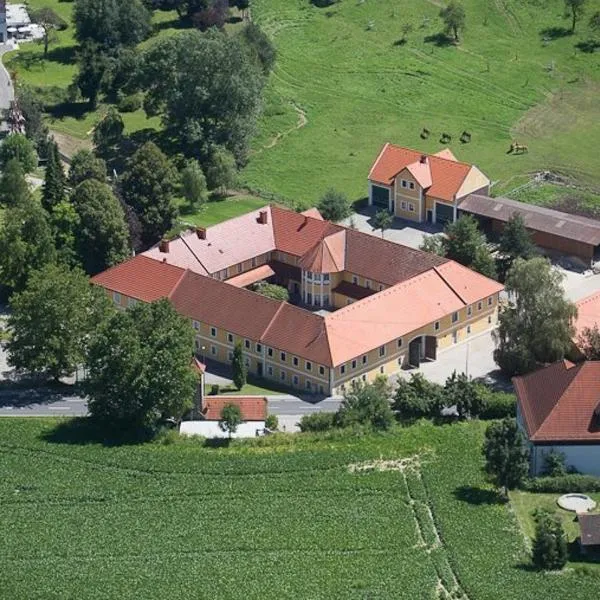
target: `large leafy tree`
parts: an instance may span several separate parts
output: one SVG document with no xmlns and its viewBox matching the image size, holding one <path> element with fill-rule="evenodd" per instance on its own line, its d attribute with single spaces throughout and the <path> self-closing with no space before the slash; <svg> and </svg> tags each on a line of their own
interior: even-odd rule
<svg viewBox="0 0 600 600">
<path fill-rule="evenodd" d="M 584 13 L 586 8 L 587 0 L 564 0 L 565 8 L 570 15 L 571 19 L 571 32 L 574 34 L 577 22 Z"/>
<path fill-rule="evenodd" d="M 242 423 L 242 417 L 240 407 L 234 404 L 227 404 L 222 408 L 221 417 L 219 422 L 219 426 L 222 431 L 227 432 L 230 438 L 237 430 Z"/>
<path fill-rule="evenodd" d="M 496 486 L 501 489 L 506 498 L 509 489 L 513 489 L 522 483 L 527 476 L 529 467 L 529 452 L 522 434 L 514 418 L 507 418 L 500 421 L 494 422 L 487 427 L 485 434 L 485 439 L 483 447 L 483 452 L 486 461 L 485 466 L 486 471 Z"/>
<path fill-rule="evenodd" d="M 387 210 L 383 209 L 378 211 L 374 216 L 372 221 L 372 225 L 375 230 L 380 229 L 382 237 L 383 240 L 385 231 L 391 227 L 393 223 L 393 217 Z"/>
<path fill-rule="evenodd" d="M 88 354 L 86 390 L 89 396 L 88 404 L 91 415 L 112 430 L 118 429 L 132 432 L 153 429 L 165 418 L 181 418 L 192 406 L 198 378 L 190 365 L 193 352 L 194 332 L 188 320 L 180 316 L 166 299 L 150 304 L 139 303 L 125 311 L 117 311 L 97 329 L 92 337 Z"/>
<path fill-rule="evenodd" d="M 454 371 L 450 377 L 445 382 L 443 395 L 444 403 L 447 407 L 455 406 L 459 416 L 464 417 L 474 417 L 479 415 L 483 411 L 486 401 L 483 387 L 463 373 L 459 374 Z"/>
<path fill-rule="evenodd" d="M 177 176 L 175 170 L 166 156 L 154 143 L 148 142 L 138 149 L 129 160 L 121 182 L 121 189 L 125 202 L 133 208 L 139 216 L 143 230 L 142 237 L 145 244 L 149 245 L 155 242 L 167 231 L 172 228 L 177 212 L 173 200 L 173 192 Z"/>
<path fill-rule="evenodd" d="M 37 271 L 32 272 L 24 290 L 13 295 L 10 300 L 11 309 L 8 324 L 11 335 L 8 342 L 8 361 L 11 366 L 29 372 L 45 374 L 56 379 L 72 374 L 84 360 L 87 340 L 94 329 L 105 317 L 110 306 L 105 294 L 98 288 L 92 287 L 82 272 L 50 264 Z"/>
<path fill-rule="evenodd" d="M 379 430 L 389 429 L 394 424 L 394 415 L 389 400 L 381 386 L 354 381 L 346 393 L 337 414 L 337 422 L 342 428 L 354 425 L 367 425 Z"/>
<path fill-rule="evenodd" d="M 91 108 L 95 109 L 101 87 L 107 76 L 108 70 L 110 66 L 110 58 L 102 51 L 102 47 L 97 43 L 93 41 L 85 41 L 81 46 L 78 56 L 78 71 L 73 81 L 80 91 L 83 97 L 88 99 Z"/>
<path fill-rule="evenodd" d="M 47 57 L 50 42 L 55 38 L 55 31 L 59 29 L 64 29 L 67 25 L 65 21 L 50 7 L 45 6 L 31 12 L 31 20 L 42 28 L 43 34 L 42 40 L 44 45 L 44 57 Z"/>
<path fill-rule="evenodd" d="M 215 31 L 205 32 L 189 31 L 155 42 L 146 53 L 142 76 L 143 86 L 146 90 L 144 106 L 149 115 L 160 114 L 166 127 L 176 132 L 186 151 L 203 159 L 209 156 L 214 145 L 224 146 L 233 153 L 238 163 L 243 163 L 247 157 L 250 140 L 255 131 L 257 118 L 260 112 L 262 95 L 265 78 L 240 40 Z"/>
<path fill-rule="evenodd" d="M 53 139 L 49 142 L 47 152 L 48 152 L 44 183 L 42 190 L 42 205 L 48 212 L 52 212 L 54 207 L 66 199 L 65 184 L 66 184 L 65 175 L 62 165 L 57 144 Z"/>
<path fill-rule="evenodd" d="M 34 144 L 39 154 L 45 155 L 46 140 L 48 135 L 48 129 L 44 121 L 44 107 L 38 96 L 32 88 L 19 83 L 15 91 L 17 101 L 20 109 L 25 119 L 25 131 L 26 135 Z"/>
<path fill-rule="evenodd" d="M 528 259 L 533 257 L 536 253 L 536 249 L 531 236 L 527 230 L 522 216 L 518 213 L 514 213 L 510 218 L 506 224 L 500 237 L 499 250 L 503 256 L 502 265 L 502 270 L 504 274 L 511 268 L 514 261 L 518 258 Z"/>
<path fill-rule="evenodd" d="M 443 402 L 443 389 L 440 385 L 430 382 L 424 377 L 422 373 L 414 373 L 408 380 L 404 378 L 398 378 L 392 407 L 401 421 L 411 421 L 415 419 L 433 417 L 438 416 Z"/>
<path fill-rule="evenodd" d="M 30 272 L 41 268 L 47 264 L 54 262 L 56 256 L 51 228 L 48 221 L 47 214 L 38 201 L 33 199 L 29 193 L 15 205 L 7 209 L 4 213 L 0 230 L 0 285 L 13 291 L 21 291 L 26 284 Z"/>
<path fill-rule="evenodd" d="M 455 41 L 459 42 L 459 32 L 465 29 L 466 15 L 464 7 L 459 3 L 453 0 L 448 5 L 440 10 L 440 16 L 444 22 L 447 33 L 451 33 L 453 36 Z"/>
<path fill-rule="evenodd" d="M 23 169 L 19 160 L 14 158 L 7 162 L 3 169 L 0 179 L 0 204 L 6 207 L 17 206 L 20 202 L 28 200 L 31 194 L 29 186 L 26 180 Z"/>
<path fill-rule="evenodd" d="M 249 22 L 242 30 L 240 34 L 242 40 L 247 44 L 250 51 L 257 63 L 267 76 L 274 67 L 276 57 L 276 51 L 274 46 L 268 37 L 259 26 L 253 22 Z"/>
<path fill-rule="evenodd" d="M 201 207 L 208 199 L 207 183 L 203 172 L 199 164 L 196 160 L 188 160 L 181 172 L 181 187 L 183 195 L 190 206 L 197 208 Z"/>
<path fill-rule="evenodd" d="M 64 200 L 53 207 L 52 213 L 50 215 L 50 222 L 52 227 L 58 263 L 70 267 L 81 266 L 77 250 L 77 238 L 79 230 L 80 222 L 79 216 L 73 204 L 68 200 Z"/>
<path fill-rule="evenodd" d="M 88 150 L 78 150 L 72 157 L 70 166 L 68 183 L 73 188 L 87 179 L 95 179 L 103 183 L 106 181 L 106 164 L 104 160 L 95 156 L 94 153 Z"/>
<path fill-rule="evenodd" d="M 344 194 L 332 188 L 325 192 L 319 201 L 317 207 L 324 219 L 335 222 L 339 221 L 349 216 L 352 213 L 349 201 Z"/>
<path fill-rule="evenodd" d="M 118 111 L 112 106 L 94 129 L 93 140 L 99 154 L 105 154 L 111 150 L 122 138 L 124 127 L 124 123 L 122 118 Z"/>
<path fill-rule="evenodd" d="M 498 330 L 493 333 L 496 346 L 494 353 L 494 360 L 507 375 L 521 374 L 531 371 L 539 364 L 551 362 L 562 359 L 571 348 L 574 331 L 572 323 L 577 313 L 576 306 L 566 299 L 561 285 L 562 275 L 552 267 L 548 261 L 540 256 L 529 260 L 517 259 L 507 276 L 505 286 L 512 302 L 500 309 Z"/>
<path fill-rule="evenodd" d="M 24 135 L 16 133 L 8 136 L 0 146 L 0 165 L 5 166 L 10 160 L 15 159 L 19 161 L 24 172 L 29 173 L 35 169 L 38 163 L 37 155 L 33 143 Z"/>
<path fill-rule="evenodd" d="M 70 196 L 79 220 L 79 226 L 76 236 L 77 249 L 82 265 L 88 274 L 95 274 L 125 259 L 129 254 L 129 244 L 127 227 L 123 209 L 109 186 L 96 180 L 91 179 L 85 181 L 77 186 Z"/>
</svg>

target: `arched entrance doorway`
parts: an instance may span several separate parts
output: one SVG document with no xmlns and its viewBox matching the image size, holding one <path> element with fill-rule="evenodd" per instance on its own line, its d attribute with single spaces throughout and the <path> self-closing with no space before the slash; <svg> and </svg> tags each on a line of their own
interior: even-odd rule
<svg viewBox="0 0 600 600">
<path fill-rule="evenodd" d="M 419 336 L 411 341 L 409 344 L 409 365 L 418 368 L 423 360 L 435 360 L 437 353 L 437 338 L 434 336 Z"/>
</svg>

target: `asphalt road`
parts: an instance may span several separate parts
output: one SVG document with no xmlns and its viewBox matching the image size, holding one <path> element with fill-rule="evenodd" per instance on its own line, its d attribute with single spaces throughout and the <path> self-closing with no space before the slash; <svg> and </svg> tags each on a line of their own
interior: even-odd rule
<svg viewBox="0 0 600 600">
<path fill-rule="evenodd" d="M 14 92 L 8 72 L 0 61 L 0 109 L 5 109 L 9 108 L 11 102 L 14 98 Z M 0 58 L 5 53 L 13 49 L 12 47 L 5 45 L 0 45 Z"/>
</svg>

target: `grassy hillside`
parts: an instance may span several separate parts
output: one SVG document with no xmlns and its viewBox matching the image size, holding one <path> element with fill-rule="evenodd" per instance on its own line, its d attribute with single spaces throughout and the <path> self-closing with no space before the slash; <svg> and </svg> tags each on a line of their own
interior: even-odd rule
<svg viewBox="0 0 600 600">
<path fill-rule="evenodd" d="M 459 46 L 445 43 L 438 14 L 442 3 L 434 0 L 342 0 L 328 8 L 316 8 L 307 0 L 254 0 L 253 17 L 272 37 L 278 49 L 278 62 L 268 90 L 268 102 L 254 156 L 244 175 L 249 183 L 312 204 L 331 184 L 355 199 L 366 195 L 366 177 L 371 163 L 385 140 L 434 152 L 442 147 L 439 134 L 446 131 L 454 137 L 450 146 L 459 158 L 477 163 L 503 190 L 516 186 L 526 173 L 547 168 L 574 176 L 581 183 L 600 187 L 596 148 L 600 130 L 600 63 L 597 55 L 574 47 L 592 37 L 587 22 L 591 13 L 600 9 L 600 0 L 591 0 L 575 35 L 567 35 L 563 0 L 464 0 L 468 24 Z M 505 154 L 513 138 L 530 147 L 527 155 L 513 156 Z M 414 26 L 404 45 L 400 43 L 404 23 Z M 470 145 L 458 142 L 463 129 L 473 134 Z M 427 141 L 419 138 L 423 127 L 433 132 Z"/>
<path fill-rule="evenodd" d="M 477 423 L 443 427 L 419 425 L 386 435 L 361 437 L 347 434 L 322 439 L 307 437 L 270 438 L 224 448 L 206 448 L 199 442 L 112 447 L 81 442 L 64 420 L 0 419 L 0 500 L 4 517 L 0 547 L 5 566 L 0 573 L 2 596 L 12 600 L 66 598 L 233 598 L 375 598 L 428 599 L 451 597 L 475 600 L 564 600 L 575 590 L 580 600 L 596 599 L 599 580 L 593 569 L 586 575 L 576 565 L 559 576 L 539 574 L 528 569 L 525 541 L 512 513 L 482 481 L 480 450 L 483 427 Z M 391 461 L 382 472 L 367 469 L 382 459 Z"/>
</svg>

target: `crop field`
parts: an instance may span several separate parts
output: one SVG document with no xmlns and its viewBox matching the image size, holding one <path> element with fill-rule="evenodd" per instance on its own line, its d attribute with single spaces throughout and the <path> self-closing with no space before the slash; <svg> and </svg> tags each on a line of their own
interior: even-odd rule
<svg viewBox="0 0 600 600">
<path fill-rule="evenodd" d="M 443 427 L 421 424 L 384 435 L 356 436 L 346 433 L 320 437 L 297 436 L 275 437 L 219 448 L 204 447 L 201 441 L 114 447 L 82 442 L 70 421 L 8 418 L 0 420 L 0 497 L 2 516 L 0 590 L 6 599 L 249 598 L 367 598 L 504 600 L 564 600 L 575 590 L 580 600 L 596 599 L 600 580 L 574 565 L 559 576 L 539 574 L 528 567 L 525 539 L 512 513 L 483 482 L 480 467 L 481 424 L 475 423 Z"/>
<path fill-rule="evenodd" d="M 368 169 L 385 141 L 433 152 L 443 147 L 439 141 L 442 131 L 453 136 L 450 146 L 459 159 L 474 162 L 496 182 L 499 193 L 511 190 L 519 179 L 537 170 L 553 170 L 573 177 L 582 185 L 600 189 L 596 147 L 600 132 L 600 63 L 594 41 L 600 34 L 593 34 L 588 25 L 589 16 L 600 8 L 600 0 L 592 0 L 572 36 L 562 0 L 461 0 L 466 9 L 466 29 L 458 47 L 446 41 L 438 14 L 443 3 L 436 0 L 344 0 L 325 8 L 314 7 L 309 0 L 254 0 L 252 17 L 270 34 L 277 48 L 278 60 L 268 89 L 266 109 L 254 155 L 244 174 L 250 186 L 275 192 L 310 205 L 331 185 L 355 199 L 366 196 Z M 512 138 L 529 146 L 529 154 L 515 156 L 507 154 Z M 465 129 L 473 135 L 471 143 L 461 144 L 458 138 Z M 432 132 L 427 140 L 419 137 L 424 127 Z M 413 26 L 403 42 L 403 25 Z"/>
</svg>

